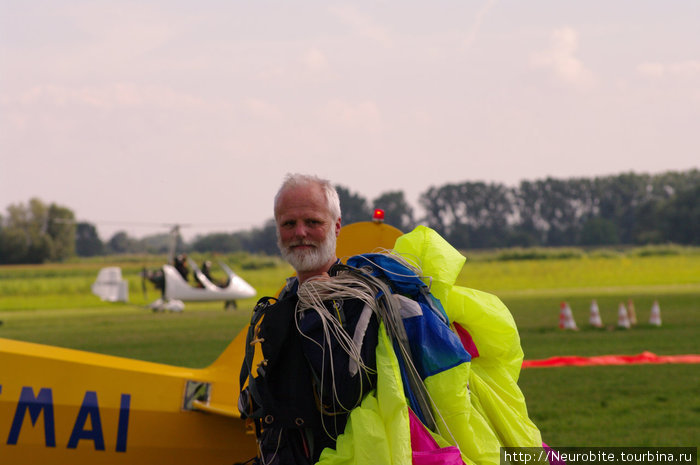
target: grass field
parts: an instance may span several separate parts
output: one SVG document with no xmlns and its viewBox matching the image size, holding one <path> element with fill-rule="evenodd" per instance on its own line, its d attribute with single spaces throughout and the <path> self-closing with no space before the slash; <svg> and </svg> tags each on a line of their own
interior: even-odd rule
<svg viewBox="0 0 700 465">
<path fill-rule="evenodd" d="M 561 355 L 637 354 L 645 350 L 660 354 L 700 353 L 700 254 L 663 256 L 618 256 L 552 260 L 468 261 L 459 279 L 459 284 L 495 293 L 510 307 L 519 328 L 526 360 Z M 152 313 L 145 305 L 159 296 L 151 287 L 144 298 L 138 274 L 142 266 L 158 266 L 160 258 L 133 258 L 116 263 L 100 260 L 55 265 L 0 267 L 0 337 L 50 344 L 177 365 L 200 367 L 210 363 L 247 322 L 255 299 L 242 300 L 237 311 L 224 311 L 221 303 L 188 303 L 184 313 Z M 548 443 L 559 446 L 697 446 L 700 442 L 700 368 L 696 365 L 639 365 L 635 366 L 537 368 L 522 370 L 520 381 L 530 413 Z M 99 267 L 119 264 L 130 284 L 131 304 L 106 304 L 89 293 Z M 291 269 L 282 264 L 259 266 L 232 263 L 243 277 L 258 289 L 259 295 L 275 293 Z M 639 325 L 628 331 L 615 329 L 618 302 L 634 299 Z M 563 299 L 570 303 L 581 331 L 563 332 L 557 329 L 559 304 Z M 606 329 L 588 329 L 588 309 L 592 298 L 598 302 Z M 656 328 L 647 324 L 651 303 L 657 298 L 660 304 L 664 326 Z"/>
</svg>

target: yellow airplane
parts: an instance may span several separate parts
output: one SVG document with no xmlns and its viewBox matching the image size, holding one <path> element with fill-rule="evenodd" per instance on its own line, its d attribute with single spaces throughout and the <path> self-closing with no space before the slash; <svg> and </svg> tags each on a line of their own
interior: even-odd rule
<svg viewBox="0 0 700 465">
<path fill-rule="evenodd" d="M 16 465 L 49 463 L 57 465 L 108 464 L 150 465 L 164 463 L 177 465 L 194 464 L 228 465 L 249 460 L 256 455 L 255 434 L 247 429 L 237 409 L 239 371 L 244 358 L 245 328 L 229 345 L 213 364 L 204 369 L 192 369 L 0 338 L 0 463 Z M 381 248 L 391 249 L 402 231 L 380 222 L 361 222 L 343 227 L 338 238 L 337 256 L 342 258 Z"/>
</svg>

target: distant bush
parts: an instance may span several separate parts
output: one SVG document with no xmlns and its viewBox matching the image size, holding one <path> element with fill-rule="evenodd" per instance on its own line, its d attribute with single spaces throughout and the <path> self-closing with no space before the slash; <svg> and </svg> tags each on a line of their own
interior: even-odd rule
<svg viewBox="0 0 700 465">
<path fill-rule="evenodd" d="M 683 246 L 672 244 L 667 244 L 665 245 L 652 245 L 631 249 L 627 255 L 644 257 L 647 256 L 658 256 L 679 255 L 700 254 L 700 248 L 697 247 Z"/>
<path fill-rule="evenodd" d="M 584 249 L 577 248 L 549 247 L 516 248 L 488 250 L 464 250 L 460 252 L 472 262 L 513 261 L 567 259 L 596 258 L 642 257 L 688 255 L 695 255 L 700 254 L 700 247 L 667 244 L 665 245 L 651 245 L 640 247 L 621 246 L 588 248 Z"/>
<path fill-rule="evenodd" d="M 215 261 L 219 260 L 226 263 L 234 269 L 234 271 L 238 269 L 243 270 L 254 270 L 275 268 L 281 266 L 282 262 L 281 258 L 275 256 L 271 256 L 263 254 L 254 254 L 246 252 L 237 252 L 218 256 L 210 260 Z"/>
<path fill-rule="evenodd" d="M 498 261 L 525 260 L 537 260 L 560 259 L 576 259 L 584 257 L 586 255 L 583 250 L 575 248 L 543 248 L 535 247 L 533 248 L 516 248 L 508 249 L 497 252 L 494 259 Z"/>
<path fill-rule="evenodd" d="M 619 258 L 625 255 L 624 252 L 617 249 L 609 248 L 595 248 L 597 249 L 590 250 L 587 254 L 588 257 L 593 258 Z"/>
<path fill-rule="evenodd" d="M 239 269 L 250 270 L 274 268 L 283 265 L 281 257 L 259 254 L 253 254 L 246 252 L 238 252 L 223 254 L 202 253 L 192 252 L 187 255 L 200 267 L 205 260 L 211 260 L 214 265 L 218 265 L 218 261 L 224 262 L 235 271 Z M 159 254 L 115 254 L 95 257 L 73 257 L 67 262 L 77 264 L 90 264 L 94 269 L 103 266 L 121 266 L 124 271 L 143 267 L 152 268 L 157 268 L 169 262 L 167 255 Z"/>
</svg>

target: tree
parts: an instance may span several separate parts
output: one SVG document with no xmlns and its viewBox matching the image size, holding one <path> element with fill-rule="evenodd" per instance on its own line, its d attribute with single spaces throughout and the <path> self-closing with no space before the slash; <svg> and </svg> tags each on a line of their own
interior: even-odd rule
<svg viewBox="0 0 700 465">
<path fill-rule="evenodd" d="M 597 190 L 596 194 L 599 199 L 599 216 L 617 224 L 621 243 L 634 243 L 634 232 L 638 227 L 638 221 L 637 212 L 640 206 L 647 201 L 649 192 L 647 188 L 650 184 L 649 176 L 637 175 L 633 173 L 627 173 L 603 178 L 596 178 L 595 182 Z"/>
<path fill-rule="evenodd" d="M 635 213 L 635 223 L 631 231 L 633 242 L 640 244 L 657 243 L 668 241 L 683 243 L 693 243 L 693 237 L 700 235 L 697 224 L 697 215 L 693 221 L 693 205 L 692 192 L 700 186 L 700 170 L 691 170 L 686 172 L 666 172 L 649 178 L 643 194 L 643 200 L 637 207 Z"/>
<path fill-rule="evenodd" d="M 160 233 L 147 236 L 140 239 L 133 245 L 140 251 L 144 251 L 153 254 L 166 254 L 170 253 L 173 239 L 172 233 Z M 185 251 L 187 247 L 183 240 L 181 235 L 178 232 L 175 239 L 175 251 Z M 136 252 L 137 250 L 131 250 Z"/>
<path fill-rule="evenodd" d="M 241 250 L 241 242 L 234 234 L 226 233 L 214 233 L 201 236 L 197 236 L 191 245 L 191 249 L 198 252 L 213 252 L 226 253 L 235 252 Z"/>
<path fill-rule="evenodd" d="M 110 252 L 119 254 L 134 253 L 137 249 L 136 244 L 137 240 L 131 237 L 124 231 L 119 231 L 114 234 L 107 242 L 107 246 Z"/>
<path fill-rule="evenodd" d="M 382 194 L 373 201 L 373 209 L 382 209 L 385 213 L 385 223 L 392 225 L 402 231 L 407 232 L 413 229 L 415 225 L 413 210 L 406 201 L 402 191 L 390 191 Z"/>
<path fill-rule="evenodd" d="M 666 239 L 677 243 L 697 245 L 700 244 L 700 204 L 698 200 L 700 197 L 700 183 L 693 188 L 689 188 L 680 192 L 668 201 L 664 209 L 663 224 Z"/>
<path fill-rule="evenodd" d="M 269 255 L 279 255 L 279 250 L 277 246 L 277 234 L 276 223 L 274 219 L 269 219 L 262 228 L 255 228 L 249 231 L 240 232 L 234 233 L 234 237 L 239 241 L 243 250 L 253 253 L 263 253 Z"/>
<path fill-rule="evenodd" d="M 6 223 L 6 228 L 13 232 L 11 236 L 15 246 L 20 248 L 23 252 L 22 256 L 15 255 L 15 263 L 42 263 L 49 259 L 51 246 L 50 240 L 45 233 L 45 227 L 46 207 L 37 197 L 30 200 L 28 205 L 20 204 L 16 204 L 10 205 L 7 209 L 8 213 Z"/>
<path fill-rule="evenodd" d="M 74 255 L 75 250 L 76 227 L 74 213 L 69 209 L 52 203 L 48 208 L 46 223 L 46 231 L 48 235 L 52 240 L 52 248 L 50 258 L 52 260 L 62 260 Z"/>
<path fill-rule="evenodd" d="M 87 257 L 101 255 L 104 250 L 104 245 L 99 237 L 95 225 L 85 222 L 79 222 L 76 226 L 76 231 L 75 248 L 77 255 Z"/>
<path fill-rule="evenodd" d="M 610 220 L 598 217 L 594 217 L 587 221 L 582 227 L 580 241 L 581 245 L 586 245 L 590 246 L 595 245 L 614 245 L 619 243 L 619 237 L 616 224 Z"/>
<path fill-rule="evenodd" d="M 512 245 L 543 245 L 546 241 L 546 233 L 549 226 L 547 221 L 542 217 L 542 193 L 544 184 L 541 182 L 522 181 L 515 197 L 515 203 L 514 207 L 516 216 L 514 231 L 511 237 Z"/>
<path fill-rule="evenodd" d="M 564 180 L 549 178 L 543 184 L 541 204 L 541 216 L 547 225 L 546 245 L 556 246 L 577 244 L 581 226 L 581 221 L 585 214 L 579 203 L 578 191 L 572 188 L 571 183 Z"/>
<path fill-rule="evenodd" d="M 419 200 L 426 212 L 426 220 L 429 226 L 433 228 L 454 246 L 458 248 L 473 248 L 494 247 L 503 244 L 510 235 L 509 222 L 513 216 L 514 195 L 512 190 L 501 184 L 477 182 L 467 182 L 459 184 L 449 184 L 439 188 L 430 188 Z"/>
<path fill-rule="evenodd" d="M 27 263 L 26 259 L 28 251 L 28 244 L 24 232 L 16 228 L 3 228 L 0 232 L 0 263 L 5 264 L 14 264 Z"/>
<path fill-rule="evenodd" d="M 336 189 L 339 197 L 342 215 L 342 224 L 346 225 L 357 222 L 367 221 L 371 219 L 371 213 L 367 203 L 366 199 L 358 194 L 351 192 L 346 188 L 337 184 Z"/>
<path fill-rule="evenodd" d="M 424 220 L 427 226 L 433 229 L 439 234 L 446 238 L 454 222 L 454 215 L 452 212 L 453 207 L 450 204 L 450 200 L 446 194 L 445 190 L 450 188 L 445 186 L 442 187 L 431 187 L 419 197 L 419 203 L 426 212 Z"/>
<path fill-rule="evenodd" d="M 37 198 L 32 198 L 27 205 L 21 204 L 10 205 L 7 209 L 7 215 L 3 220 L 3 260 L 10 260 L 5 263 L 42 263 L 48 260 L 62 260 L 74 254 L 75 238 L 74 215 L 72 211 L 56 204 L 47 205 Z"/>
</svg>

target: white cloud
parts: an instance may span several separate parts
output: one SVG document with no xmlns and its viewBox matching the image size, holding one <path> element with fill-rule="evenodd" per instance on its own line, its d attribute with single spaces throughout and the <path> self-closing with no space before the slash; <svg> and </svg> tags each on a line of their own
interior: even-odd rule
<svg viewBox="0 0 700 465">
<path fill-rule="evenodd" d="M 317 48 L 314 47 L 309 49 L 303 53 L 300 60 L 302 69 L 301 70 L 301 78 L 306 81 L 324 81 L 332 77 L 333 73 L 327 57 L 325 53 Z"/>
<path fill-rule="evenodd" d="M 378 43 L 386 47 L 390 47 L 394 44 L 390 34 L 382 25 L 376 23 L 372 18 L 357 11 L 357 9 L 351 6 L 337 7 L 331 8 L 331 12 L 337 16 L 342 21 L 353 29 L 355 33 Z"/>
<path fill-rule="evenodd" d="M 269 65 L 257 73 L 257 75 L 260 79 L 268 81 L 272 81 L 281 79 L 285 78 L 285 74 L 286 72 L 283 66 L 277 65 Z"/>
<path fill-rule="evenodd" d="M 595 78 L 593 74 L 581 61 L 576 55 L 578 47 L 578 32 L 569 26 L 552 31 L 549 49 L 533 54 L 531 61 L 532 66 L 548 69 L 552 71 L 558 79 L 572 85 L 583 88 L 589 87 L 595 83 Z"/>
<path fill-rule="evenodd" d="M 318 78 L 324 78 L 328 77 L 332 74 L 330 65 L 326 56 L 326 54 L 316 48 L 312 48 L 305 53 L 302 58 L 302 62 L 308 75 Z"/>
<path fill-rule="evenodd" d="M 645 76 L 652 77 L 659 77 L 663 75 L 665 71 L 665 67 L 660 63 L 645 62 L 637 66 L 637 71 L 641 74 Z"/>
<path fill-rule="evenodd" d="M 308 70 L 315 71 L 326 71 L 328 67 L 328 62 L 325 54 L 316 48 L 312 48 L 305 53 L 302 59 L 302 61 Z"/>
<path fill-rule="evenodd" d="M 279 107 L 269 102 L 262 100 L 253 98 L 249 98 L 243 103 L 249 112 L 255 116 L 263 119 L 272 120 L 278 118 L 283 114 Z"/>
<path fill-rule="evenodd" d="M 464 43 L 465 47 L 470 47 L 475 40 L 478 33 L 480 29 L 486 15 L 491 8 L 496 4 L 496 0 L 487 0 L 480 10 L 477 13 L 471 28 L 466 39 Z"/>
<path fill-rule="evenodd" d="M 152 106 L 169 109 L 199 107 L 204 106 L 204 102 L 200 99 L 186 94 L 180 93 L 168 88 L 153 86 L 140 86 L 130 83 L 113 83 L 101 86 L 73 88 L 64 86 L 50 85 L 35 86 L 15 97 L 1 96 L 0 101 L 3 105 L 16 104 L 29 106 L 30 105 L 64 106 L 79 105 L 104 109 L 146 107 Z"/>
<path fill-rule="evenodd" d="M 261 70 L 256 74 L 260 79 L 278 84 L 282 83 L 286 86 L 292 84 L 299 84 L 314 83 L 327 80 L 334 76 L 326 54 L 321 50 L 312 46 L 310 47 L 301 49 L 295 47 L 289 51 L 289 56 L 280 56 L 272 58 L 262 66 Z"/>
<path fill-rule="evenodd" d="M 642 75 L 653 78 L 670 77 L 676 77 L 689 78 L 700 77 L 700 61 L 687 60 L 685 61 L 671 63 L 649 62 L 642 63 L 637 66 L 637 71 Z"/>
<path fill-rule="evenodd" d="M 382 127 L 382 122 L 381 113 L 377 104 L 373 101 L 364 101 L 356 103 L 337 99 L 331 101 L 321 110 L 322 118 L 326 121 L 346 129 L 357 130 L 373 133 L 381 131 Z"/>
<path fill-rule="evenodd" d="M 151 52 L 159 49 L 179 34 L 183 24 L 187 24 L 190 19 L 182 17 L 178 18 L 166 9 L 140 3 L 112 3 L 107 5 L 87 3 L 79 6 L 75 5 L 70 9 L 66 11 L 65 16 L 74 20 L 77 26 L 85 32 L 92 40 L 88 47 L 92 46 L 94 51 L 105 54 L 107 59 L 114 60 L 116 54 L 122 58 L 126 58 Z"/>
</svg>

